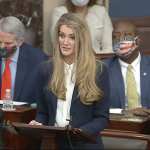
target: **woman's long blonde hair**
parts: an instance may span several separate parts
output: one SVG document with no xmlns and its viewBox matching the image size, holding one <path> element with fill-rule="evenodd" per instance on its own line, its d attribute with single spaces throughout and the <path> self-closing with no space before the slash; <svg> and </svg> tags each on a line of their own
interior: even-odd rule
<svg viewBox="0 0 150 150">
<path fill-rule="evenodd" d="M 62 16 L 58 21 L 56 25 L 54 36 L 54 40 L 53 47 L 54 48 L 53 55 L 53 62 L 54 68 L 52 78 L 49 83 L 49 87 L 52 92 L 60 99 L 66 100 L 65 99 L 66 90 L 65 85 L 64 62 L 63 57 L 60 51 L 58 37 L 59 39 L 59 32 L 60 28 L 62 25 L 66 25 L 73 30 L 73 31 L 75 35 L 75 60 L 74 64 L 75 68 L 75 85 L 78 89 L 79 94 L 81 102 L 82 102 L 87 105 L 92 103 L 101 99 L 103 93 L 100 88 L 96 85 L 96 74 L 97 70 L 101 71 L 101 64 L 100 62 L 100 67 L 97 67 L 93 49 L 92 48 L 91 40 L 90 35 L 87 24 L 77 16 L 76 15 L 71 13 L 67 13 Z"/>
</svg>

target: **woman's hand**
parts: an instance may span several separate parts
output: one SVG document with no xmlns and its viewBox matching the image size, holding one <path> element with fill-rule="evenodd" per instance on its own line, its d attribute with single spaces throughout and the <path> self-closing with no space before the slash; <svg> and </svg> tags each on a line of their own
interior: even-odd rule
<svg viewBox="0 0 150 150">
<path fill-rule="evenodd" d="M 43 124 L 34 120 L 32 120 L 32 122 L 31 120 L 29 124 L 32 125 L 41 125 Z"/>
</svg>

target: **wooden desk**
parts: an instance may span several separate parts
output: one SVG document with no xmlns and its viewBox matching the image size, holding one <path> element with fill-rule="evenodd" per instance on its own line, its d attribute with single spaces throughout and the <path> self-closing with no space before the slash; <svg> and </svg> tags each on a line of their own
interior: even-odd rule
<svg viewBox="0 0 150 150">
<path fill-rule="evenodd" d="M 4 120 L 8 120 L 12 122 L 22 122 L 27 123 L 33 119 L 35 118 L 36 109 L 34 108 L 33 108 L 26 106 L 20 106 L 15 108 L 17 109 L 14 111 L 3 111 L 4 115 Z"/>
<path fill-rule="evenodd" d="M 149 118 L 137 117 L 132 118 L 128 118 L 122 115 L 110 115 L 110 122 L 108 128 L 108 129 L 115 130 L 130 131 L 134 133 L 150 134 L 150 120 Z M 27 123 L 31 120 L 35 118 L 36 109 L 34 109 L 30 107 L 18 107 L 15 111 L 9 112 L 4 112 L 4 119 L 7 120 L 14 122 L 20 122 Z M 26 150 L 29 144 L 28 142 L 29 142 L 25 137 L 8 133 L 9 132 L 5 132 L 4 137 L 4 139 L 6 143 L 6 147 L 7 149 L 20 150 Z"/>
<path fill-rule="evenodd" d="M 21 107 L 16 107 L 16 110 L 14 111 L 3 111 L 4 115 L 4 120 L 8 121 L 8 120 L 12 122 L 20 122 L 27 123 L 35 118 L 36 109 L 34 108 L 29 107 L 25 106 L 19 106 Z M 11 134 L 10 132 L 6 131 L 4 131 L 3 136 L 3 140 L 5 144 L 5 149 L 22 150 L 27 148 L 28 142 L 26 138 L 25 140 L 25 137 L 19 135 Z"/>
<path fill-rule="evenodd" d="M 127 138 L 128 140 L 128 141 L 133 139 L 135 140 L 139 140 L 142 144 L 142 142 L 146 142 L 147 144 L 147 150 L 149 150 L 150 148 L 150 118 L 146 117 L 137 117 L 135 116 L 129 117 L 122 115 L 116 115 L 112 114 L 114 115 L 110 115 L 110 121 L 108 127 L 108 128 L 101 132 L 101 135 L 103 138 L 105 146 L 103 147 L 106 147 L 108 149 L 114 148 L 115 150 L 117 146 L 117 149 L 120 150 L 124 148 L 122 146 L 126 144 L 129 146 L 125 141 Z M 120 137 L 122 141 L 123 139 L 124 141 L 124 143 L 122 142 L 123 145 L 121 145 L 119 144 L 120 140 Z M 131 145 L 133 143 L 130 141 Z"/>
<path fill-rule="evenodd" d="M 146 117 L 135 117 L 137 116 L 131 117 L 127 117 L 123 115 L 116 115 L 112 114 L 114 115 L 110 115 L 110 120 L 109 124 L 108 129 L 116 130 L 129 131 L 137 133 L 148 134 L 150 134 L 150 118 Z"/>
</svg>

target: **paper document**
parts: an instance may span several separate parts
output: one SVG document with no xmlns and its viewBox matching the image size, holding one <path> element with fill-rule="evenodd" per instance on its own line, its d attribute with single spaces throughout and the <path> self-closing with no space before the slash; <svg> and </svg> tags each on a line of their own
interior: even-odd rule
<svg viewBox="0 0 150 150">
<path fill-rule="evenodd" d="M 109 111 L 109 113 L 114 114 L 122 114 L 122 110 L 124 109 L 118 108 L 110 108 Z"/>
<path fill-rule="evenodd" d="M 19 106 L 28 104 L 29 103 L 23 102 L 21 102 L 13 101 L 13 105 L 15 106 Z M 3 100 L 0 100 L 0 104 L 3 104 Z"/>
</svg>

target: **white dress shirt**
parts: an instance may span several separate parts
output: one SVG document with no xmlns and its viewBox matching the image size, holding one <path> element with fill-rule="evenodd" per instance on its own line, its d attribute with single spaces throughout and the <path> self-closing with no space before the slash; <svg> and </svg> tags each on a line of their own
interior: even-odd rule
<svg viewBox="0 0 150 150">
<path fill-rule="evenodd" d="M 72 73 L 74 70 L 73 64 L 69 65 L 65 63 L 65 78 L 66 94 L 66 100 L 64 100 L 58 99 L 57 104 L 56 119 L 55 127 L 56 126 L 60 127 L 64 127 L 69 124 L 69 121 L 66 120 L 70 120 L 70 109 L 72 97 L 75 84 L 75 78 L 73 73 Z"/>
<path fill-rule="evenodd" d="M 134 75 L 136 83 L 137 91 L 139 95 L 139 97 L 140 99 L 141 95 L 141 90 L 140 86 L 141 88 L 140 83 L 140 69 L 141 55 L 139 54 L 137 58 L 131 63 L 132 69 L 132 71 Z M 126 95 L 127 88 L 126 81 L 126 77 L 127 69 L 129 64 L 128 64 L 120 59 L 119 58 L 120 67 L 121 65 L 121 70 L 124 82 L 125 94 Z M 140 108 L 141 104 L 141 103 L 139 98 L 139 106 Z M 127 101 L 126 102 L 127 104 Z"/>
</svg>

